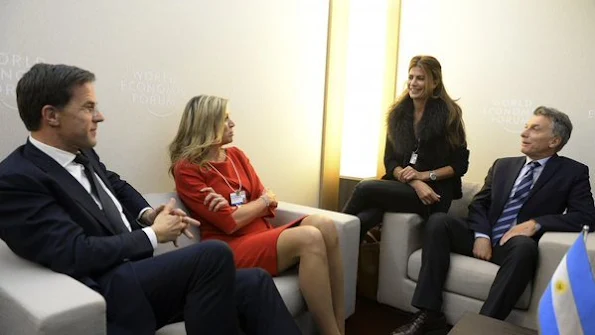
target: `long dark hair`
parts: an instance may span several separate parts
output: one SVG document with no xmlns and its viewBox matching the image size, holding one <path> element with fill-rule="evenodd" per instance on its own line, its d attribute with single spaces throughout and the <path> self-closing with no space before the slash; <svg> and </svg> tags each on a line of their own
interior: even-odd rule
<svg viewBox="0 0 595 335">
<path fill-rule="evenodd" d="M 445 104 L 448 111 L 448 116 L 444 125 L 446 138 L 450 146 L 454 148 L 466 145 L 466 138 L 461 108 L 448 94 L 444 86 L 442 78 L 441 66 L 438 60 L 431 56 L 416 56 L 411 59 L 408 70 L 410 70 L 414 67 L 419 67 L 423 69 L 426 75 L 430 80 L 425 81 L 426 85 L 425 92 L 432 92 L 428 99 L 439 99 Z M 409 95 L 409 87 L 407 87 L 391 107 L 387 119 L 387 131 L 390 138 L 394 138 L 394 127 L 389 126 L 395 122 L 403 118 L 403 114 L 409 109 L 404 107 L 412 105 L 412 100 Z M 437 85 L 432 91 L 432 83 Z"/>
</svg>

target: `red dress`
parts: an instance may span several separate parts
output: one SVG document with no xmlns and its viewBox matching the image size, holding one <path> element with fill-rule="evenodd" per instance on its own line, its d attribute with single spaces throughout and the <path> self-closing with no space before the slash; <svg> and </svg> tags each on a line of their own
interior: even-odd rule
<svg viewBox="0 0 595 335">
<path fill-rule="evenodd" d="M 227 242 L 234 252 L 236 266 L 239 268 L 256 267 L 264 268 L 273 276 L 278 274 L 277 265 L 277 240 L 282 231 L 299 223 L 302 219 L 277 227 L 272 227 L 264 217 L 257 218 L 239 230 L 232 232 L 237 224 L 231 215 L 238 208 L 234 206 L 227 206 L 216 212 L 211 211 L 203 204 L 207 193 L 199 191 L 207 186 L 224 196 L 231 205 L 230 195 L 233 191 L 221 176 L 222 174 L 234 190 L 238 189 L 240 184 L 237 175 L 240 177 L 242 188 L 246 193 L 248 203 L 257 199 L 262 195 L 264 188 L 257 174 L 246 155 L 239 149 L 235 147 L 226 148 L 227 158 L 222 162 L 210 162 L 217 171 L 207 166 L 202 168 L 195 164 L 184 161 L 177 163 L 174 168 L 175 183 L 178 195 L 193 217 L 201 222 L 201 236 L 202 240 L 217 239 Z M 267 217 L 274 217 L 275 211 L 270 209 Z"/>
</svg>

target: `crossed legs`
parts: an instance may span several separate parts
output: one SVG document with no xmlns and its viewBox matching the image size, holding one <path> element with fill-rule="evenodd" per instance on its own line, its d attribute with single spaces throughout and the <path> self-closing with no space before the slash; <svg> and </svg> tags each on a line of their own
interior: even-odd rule
<svg viewBox="0 0 595 335">
<path fill-rule="evenodd" d="M 309 309 L 323 334 L 345 334 L 344 292 L 342 259 L 337 232 L 333 220 L 319 215 L 314 215 L 304 218 L 300 226 L 285 230 L 280 235 L 277 242 L 278 262 L 278 271 L 284 271 L 299 262 L 299 281 L 301 289 Z"/>
</svg>

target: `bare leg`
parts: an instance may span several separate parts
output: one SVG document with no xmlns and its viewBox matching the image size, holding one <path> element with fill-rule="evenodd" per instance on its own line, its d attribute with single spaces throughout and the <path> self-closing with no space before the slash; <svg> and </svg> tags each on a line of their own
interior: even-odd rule
<svg viewBox="0 0 595 335">
<path fill-rule="evenodd" d="M 334 315 L 326 247 L 321 231 L 312 226 L 305 225 L 285 230 L 281 233 L 277 241 L 278 263 L 278 271 L 283 271 L 299 262 L 299 279 L 300 287 L 309 308 L 323 335 L 336 335 L 341 334 Z"/>
<path fill-rule="evenodd" d="M 334 223 L 330 218 L 320 215 L 313 215 L 307 217 L 302 221 L 302 225 L 310 225 L 319 229 L 323 236 L 326 246 L 329 269 L 332 296 L 335 318 L 341 334 L 345 334 L 345 313 L 344 290 L 344 274 L 341 251 L 339 244 L 338 234 Z"/>
</svg>

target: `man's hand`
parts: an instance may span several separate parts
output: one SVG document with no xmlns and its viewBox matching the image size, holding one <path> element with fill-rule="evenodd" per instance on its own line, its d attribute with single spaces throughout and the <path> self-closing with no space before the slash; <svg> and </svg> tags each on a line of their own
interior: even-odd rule
<svg viewBox="0 0 595 335">
<path fill-rule="evenodd" d="M 398 173 L 398 180 L 404 183 L 407 183 L 414 180 L 422 180 L 423 178 L 422 173 L 419 172 L 412 167 L 411 166 L 407 166 Z"/>
<path fill-rule="evenodd" d="M 201 224 L 196 220 L 192 219 L 179 209 L 175 208 L 175 199 L 171 198 L 167 204 L 158 207 L 159 211 L 155 218 L 151 227 L 156 235 L 159 243 L 163 243 L 172 241 L 177 248 L 177 237 L 183 233 L 189 238 L 194 238 L 191 232 L 187 229 L 189 225 L 199 226 Z"/>
<path fill-rule="evenodd" d="M 207 187 L 200 190 L 200 192 L 208 192 L 207 196 L 206 196 L 204 201 L 204 205 L 208 207 L 211 212 L 216 212 L 223 208 L 231 206 L 224 196 L 215 192 L 213 188 Z"/>
<path fill-rule="evenodd" d="M 473 254 L 475 258 L 481 259 L 487 261 L 489 261 L 492 257 L 492 251 L 491 240 L 487 238 L 479 237 L 475 239 L 475 240 L 473 248 Z"/>
<path fill-rule="evenodd" d="M 430 205 L 440 201 L 440 195 L 434 192 L 432 188 L 424 182 L 419 180 L 414 180 L 408 184 L 413 187 L 422 203 L 425 205 Z"/>
<path fill-rule="evenodd" d="M 140 219 L 140 220 L 143 224 L 147 226 L 151 226 L 153 224 L 156 217 L 163 209 L 165 205 L 160 205 L 160 206 L 154 209 L 152 208 L 145 211 L 142 215 Z"/>
<path fill-rule="evenodd" d="M 162 212 L 165 207 L 165 205 L 163 204 L 154 209 L 149 209 L 144 212 L 140 220 L 145 224 L 145 225 L 150 226 L 154 223 L 156 217 Z M 172 212 L 176 215 L 183 216 L 187 216 L 187 214 L 182 210 L 178 208 L 174 208 Z"/>
<path fill-rule="evenodd" d="M 507 242 L 511 238 L 515 236 L 522 235 L 530 237 L 536 233 L 538 229 L 537 222 L 532 219 L 524 222 L 516 225 L 509 230 L 509 231 L 505 233 L 499 242 L 501 246 Z"/>
</svg>

